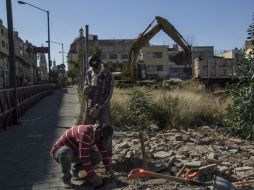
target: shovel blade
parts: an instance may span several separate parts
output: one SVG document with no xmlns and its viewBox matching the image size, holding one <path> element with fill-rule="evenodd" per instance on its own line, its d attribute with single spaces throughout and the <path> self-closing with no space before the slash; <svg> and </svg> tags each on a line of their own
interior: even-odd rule
<svg viewBox="0 0 254 190">
<path fill-rule="evenodd" d="M 136 179 L 142 177 L 150 176 L 150 173 L 149 172 L 144 170 L 145 169 L 140 168 L 136 168 L 136 169 L 131 170 L 129 174 L 128 175 L 128 179 Z"/>
</svg>

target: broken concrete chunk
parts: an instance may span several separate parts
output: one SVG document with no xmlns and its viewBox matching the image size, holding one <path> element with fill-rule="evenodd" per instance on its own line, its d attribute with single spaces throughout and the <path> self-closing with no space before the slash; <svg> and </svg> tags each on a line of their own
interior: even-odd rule
<svg viewBox="0 0 254 190">
<path fill-rule="evenodd" d="M 167 158 L 171 156 L 172 156 L 173 152 L 174 151 L 170 151 L 166 152 L 164 151 L 161 151 L 157 152 L 153 154 L 154 158 L 163 159 L 163 158 Z"/>
</svg>

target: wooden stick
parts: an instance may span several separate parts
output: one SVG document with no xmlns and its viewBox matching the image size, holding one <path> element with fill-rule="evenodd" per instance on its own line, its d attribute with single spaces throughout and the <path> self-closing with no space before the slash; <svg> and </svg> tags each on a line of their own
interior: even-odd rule
<svg viewBox="0 0 254 190">
<path fill-rule="evenodd" d="M 183 173 L 187 167 L 186 167 L 185 163 L 182 168 L 180 170 L 176 176 L 176 177 L 180 177 Z"/>
<path fill-rule="evenodd" d="M 143 163 L 143 167 L 146 171 L 148 168 L 147 159 L 146 154 L 144 142 L 143 133 L 141 132 L 140 131 L 139 135 L 141 146 L 142 155 Z"/>
<path fill-rule="evenodd" d="M 250 184 L 254 183 L 254 180 L 245 180 L 247 181 L 242 181 L 234 182 L 233 184 L 238 186 L 239 185 Z"/>
</svg>

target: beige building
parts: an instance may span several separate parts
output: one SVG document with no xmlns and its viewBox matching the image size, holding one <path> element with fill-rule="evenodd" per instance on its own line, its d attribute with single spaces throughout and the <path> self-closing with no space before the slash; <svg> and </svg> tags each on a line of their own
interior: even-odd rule
<svg viewBox="0 0 254 190">
<path fill-rule="evenodd" d="M 165 78 L 169 76 L 169 69 L 168 50 L 168 46 L 166 45 L 158 45 L 154 46 L 151 46 L 142 48 L 143 57 L 143 61 L 146 67 L 146 74 L 148 78 Z"/>
<path fill-rule="evenodd" d="M 15 31 L 14 34 L 14 41 L 15 57 L 16 71 L 17 81 L 17 85 L 19 86 L 26 85 L 27 82 L 33 83 L 35 79 L 36 72 L 37 62 L 36 54 L 33 53 L 33 45 L 27 41 L 25 42 L 20 38 L 17 31 Z"/>
<path fill-rule="evenodd" d="M 27 84 L 27 82 L 33 82 L 34 80 L 36 65 L 37 60 L 35 55 L 32 50 L 33 46 L 32 44 L 28 42 L 24 43 L 24 42 L 19 36 L 17 31 L 13 32 L 14 42 L 15 62 L 16 68 L 16 72 L 17 86 L 19 86 Z M 0 88 L 8 88 L 9 86 L 9 74 L 10 76 L 9 70 L 10 66 L 9 57 L 8 31 L 6 27 L 3 24 L 1 18 L 0 21 Z"/>
<path fill-rule="evenodd" d="M 98 39 L 98 35 L 89 35 L 88 44 L 89 42 L 89 49 L 88 56 L 92 54 L 94 48 L 97 48 L 101 50 L 101 58 L 103 62 L 108 69 L 112 71 L 121 71 L 125 64 L 127 63 L 128 59 L 128 55 L 131 47 L 135 40 L 131 39 Z M 72 70 L 72 65 L 69 63 L 72 61 L 77 61 L 79 58 L 81 63 L 85 62 L 84 61 L 85 49 L 85 43 L 84 30 L 81 28 L 79 31 L 79 37 L 76 38 L 70 46 L 70 48 L 68 54 L 68 70 Z M 82 53 L 83 59 L 79 57 L 78 53 Z"/>
<path fill-rule="evenodd" d="M 225 51 L 217 55 L 217 56 L 222 57 L 226 59 L 232 59 L 235 63 L 239 62 L 240 56 L 241 55 L 243 54 L 243 51 L 239 49 L 236 48 L 232 50 Z"/>
</svg>

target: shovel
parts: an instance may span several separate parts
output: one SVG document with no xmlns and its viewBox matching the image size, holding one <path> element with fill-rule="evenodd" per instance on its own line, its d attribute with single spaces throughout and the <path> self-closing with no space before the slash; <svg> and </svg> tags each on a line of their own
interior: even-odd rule
<svg viewBox="0 0 254 190">
<path fill-rule="evenodd" d="M 178 182 L 186 184 L 201 186 L 213 186 L 218 190 L 240 190 L 235 187 L 235 186 L 225 179 L 217 176 L 215 176 L 215 179 L 211 181 L 207 182 L 202 182 L 194 180 L 191 180 L 198 175 L 196 174 L 198 173 L 189 174 L 189 179 L 187 178 L 178 177 L 162 174 L 157 173 L 145 170 L 141 168 L 137 168 L 132 170 L 131 170 L 129 174 L 128 175 L 128 179 L 136 179 L 142 177 L 146 177 L 150 176 L 158 178 L 168 179 L 169 180 Z"/>
</svg>

